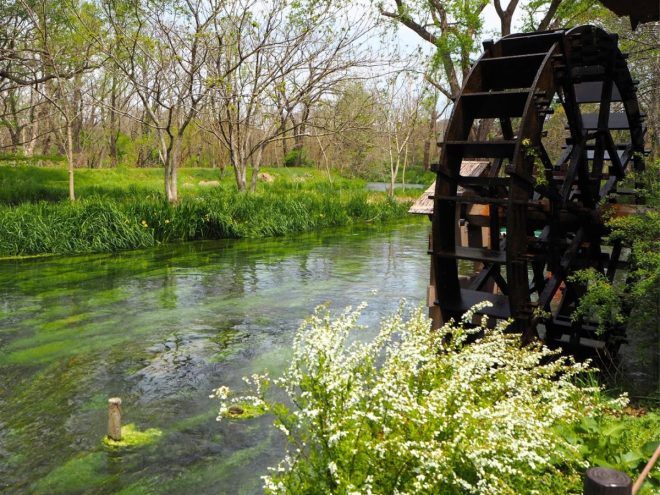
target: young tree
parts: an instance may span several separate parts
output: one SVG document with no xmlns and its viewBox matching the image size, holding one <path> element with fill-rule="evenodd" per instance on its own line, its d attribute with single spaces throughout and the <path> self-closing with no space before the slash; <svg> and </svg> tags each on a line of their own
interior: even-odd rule
<svg viewBox="0 0 660 495">
<path fill-rule="evenodd" d="M 383 130 L 386 136 L 389 161 L 390 180 L 389 195 L 393 197 L 396 178 L 402 165 L 404 174 L 408 162 L 409 144 L 417 123 L 420 106 L 420 101 L 423 95 L 418 88 L 414 87 L 414 81 L 411 75 L 406 73 L 400 73 L 391 78 L 382 94 L 383 102 L 381 106 L 383 110 L 382 120 Z"/>
<path fill-rule="evenodd" d="M 21 7 L 35 35 L 28 50 L 38 53 L 38 63 L 42 66 L 39 76 L 32 72 L 33 87 L 56 111 L 62 120 L 61 124 L 56 123 L 55 128 L 66 154 L 68 168 L 69 200 L 75 200 L 74 168 L 79 147 L 82 107 L 82 84 L 84 72 L 95 67 L 96 55 L 91 44 L 84 35 L 84 26 L 98 29 L 98 19 L 92 4 L 76 2 L 70 6 L 76 11 L 76 15 L 68 5 L 50 0 L 31 1 L 21 0 Z M 37 59 L 32 59 L 30 66 L 37 64 Z"/>
</svg>

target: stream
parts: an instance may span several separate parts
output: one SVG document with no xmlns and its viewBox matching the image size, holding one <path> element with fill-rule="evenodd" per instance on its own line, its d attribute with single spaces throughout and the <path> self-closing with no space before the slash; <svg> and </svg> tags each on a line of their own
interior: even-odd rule
<svg viewBox="0 0 660 495">
<path fill-rule="evenodd" d="M 395 311 L 401 298 L 422 305 L 428 278 L 427 233 L 430 225 L 426 218 L 387 226 L 355 227 L 278 239 L 201 242 L 162 246 L 154 249 L 100 255 L 0 261 L 0 494 L 93 494 L 256 494 L 261 493 L 261 476 L 283 456 L 283 435 L 270 426 L 272 417 L 216 422 L 218 403 L 208 397 L 212 389 L 223 384 L 242 390 L 242 376 L 267 369 L 274 376 L 286 366 L 294 331 L 317 305 L 328 302 L 335 312 L 367 300 L 362 322 L 373 328 L 381 318 Z M 123 423 L 132 423 L 140 432 L 154 427 L 163 433 L 151 444 L 114 450 L 101 444 L 107 429 L 107 399 L 114 396 L 122 397 Z"/>
</svg>

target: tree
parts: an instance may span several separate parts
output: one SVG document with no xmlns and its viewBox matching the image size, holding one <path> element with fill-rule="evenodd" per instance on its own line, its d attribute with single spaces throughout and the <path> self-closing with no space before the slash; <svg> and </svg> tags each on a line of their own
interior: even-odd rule
<svg viewBox="0 0 660 495">
<path fill-rule="evenodd" d="M 660 25 L 656 23 L 650 23 L 639 25 L 634 31 L 629 28 L 629 19 L 616 17 L 610 14 L 603 19 L 605 29 L 619 34 L 619 41 L 622 51 L 628 54 L 628 66 L 634 78 L 638 80 L 637 95 L 640 104 L 646 111 L 647 138 L 653 158 L 660 158 Z"/>
<path fill-rule="evenodd" d="M 383 152 L 384 147 L 380 145 L 379 136 L 380 117 L 378 95 L 361 80 L 349 80 L 337 86 L 335 98 L 329 98 L 317 106 L 312 116 L 312 128 L 326 166 L 331 162 L 343 174 L 350 173 L 354 175 L 369 175 L 370 169 L 383 161 L 375 157 Z"/>
<path fill-rule="evenodd" d="M 229 152 L 231 163 L 234 169 L 238 189 L 242 191 L 247 189 L 247 168 L 252 167 L 252 179 L 250 189 L 254 191 L 265 147 L 272 142 L 286 139 L 287 132 L 293 132 L 296 137 L 296 147 L 300 148 L 312 107 L 341 82 L 349 78 L 349 71 L 357 66 L 366 64 L 369 59 L 365 51 L 355 48 L 370 32 L 372 25 L 365 21 L 349 24 L 344 11 L 329 1 L 301 7 L 286 0 L 271 0 L 267 2 L 257 2 L 253 0 L 237 0 L 224 4 L 223 14 L 215 24 L 216 48 L 214 64 L 208 67 L 213 90 L 210 100 L 212 109 L 211 124 L 204 127 L 222 142 Z"/>
<path fill-rule="evenodd" d="M 96 37 L 97 42 L 116 67 L 130 82 L 142 105 L 144 114 L 138 118 L 142 123 L 155 130 L 158 140 L 159 159 L 164 168 L 164 181 L 166 197 L 169 202 L 178 202 L 177 173 L 180 160 L 181 146 L 184 133 L 197 114 L 210 89 L 205 70 L 210 54 L 209 42 L 211 30 L 219 10 L 216 3 L 199 0 L 174 0 L 167 2 L 152 0 L 127 0 L 123 1 L 103 0 L 103 7 L 111 34 L 112 46 L 104 38 Z"/>
<path fill-rule="evenodd" d="M 393 20 L 411 30 L 424 40 L 434 45 L 436 49 L 425 77 L 449 100 L 460 92 L 464 77 L 468 74 L 475 55 L 479 50 L 478 42 L 483 32 L 483 11 L 491 2 L 500 20 L 499 36 L 505 36 L 511 33 L 513 16 L 521 6 L 519 0 L 509 0 L 505 7 L 502 0 L 384 0 L 378 7 L 382 16 Z M 563 27 L 579 18 L 598 4 L 597 0 L 532 0 L 522 6 L 525 22 L 522 28 L 526 31 L 551 29 Z"/>
<path fill-rule="evenodd" d="M 402 165 L 404 174 L 408 162 L 409 144 L 417 123 L 422 93 L 414 90 L 414 81 L 409 74 L 401 73 L 391 78 L 386 88 L 382 93 L 383 102 L 380 106 L 383 110 L 382 121 L 383 131 L 386 135 L 390 175 L 390 184 L 389 193 L 391 197 L 394 193 L 394 188 L 397 176 Z"/>
<path fill-rule="evenodd" d="M 25 51 L 39 54 L 32 58 L 28 58 L 22 67 L 30 72 L 31 79 L 15 75 L 7 78 L 14 84 L 31 83 L 36 91 L 54 108 L 62 119 L 62 123 L 55 128 L 66 154 L 68 168 L 69 200 L 75 200 L 75 187 L 74 180 L 75 156 L 79 148 L 79 136 L 81 127 L 82 99 L 81 85 L 83 73 L 94 67 L 95 55 L 92 46 L 84 35 L 84 27 L 98 28 L 96 12 L 90 3 L 75 3 L 71 6 L 78 13 L 74 15 L 68 5 L 50 0 L 20 0 L 23 14 L 33 33 L 30 45 L 25 47 Z"/>
</svg>

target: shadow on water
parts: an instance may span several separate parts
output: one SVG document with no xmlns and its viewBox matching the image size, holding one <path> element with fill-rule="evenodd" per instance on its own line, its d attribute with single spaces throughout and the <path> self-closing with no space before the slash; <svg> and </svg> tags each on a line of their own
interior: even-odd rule
<svg viewBox="0 0 660 495">
<path fill-rule="evenodd" d="M 241 387 L 241 376 L 267 368 L 275 374 L 286 365 L 292 335 L 299 323 L 319 304 L 329 301 L 336 310 L 367 299 L 364 323 L 374 325 L 383 316 L 393 311 L 402 297 L 421 305 L 427 281 L 428 261 L 425 251 L 428 222 L 415 222 L 384 227 L 362 227 L 281 239 L 191 243 L 117 254 L 0 262 L 0 493 L 221 493 L 246 494 L 261 493 L 259 476 L 281 456 L 283 444 L 266 417 L 243 421 L 215 421 L 217 403 L 208 398 L 211 389 L 221 384 Z M 116 450 L 101 445 L 107 422 L 107 397 L 122 396 L 125 423 L 134 423 L 138 429 L 159 428 L 163 434 L 152 444 Z"/>
</svg>

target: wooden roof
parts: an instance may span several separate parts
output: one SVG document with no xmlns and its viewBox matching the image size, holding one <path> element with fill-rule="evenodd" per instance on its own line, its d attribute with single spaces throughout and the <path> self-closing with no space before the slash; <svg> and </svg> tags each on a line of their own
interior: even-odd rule
<svg viewBox="0 0 660 495">
<path fill-rule="evenodd" d="M 435 181 L 413 204 L 408 211 L 409 213 L 430 215 L 433 211 L 433 200 L 428 197 L 434 194 L 435 188 Z M 463 176 L 480 176 L 488 169 L 489 161 L 470 161 L 464 160 L 461 164 L 460 174 Z M 464 193 L 464 189 L 459 187 L 457 192 L 458 196 Z"/>
<path fill-rule="evenodd" d="M 619 16 L 629 16 L 633 29 L 640 23 L 650 22 L 659 20 L 660 16 L 660 2 L 657 0 L 600 0 L 603 5 Z"/>
</svg>

